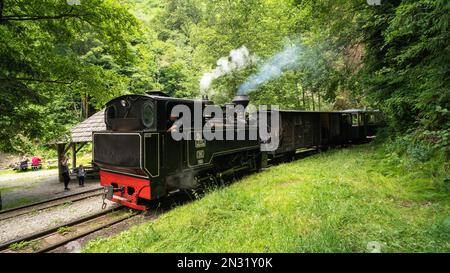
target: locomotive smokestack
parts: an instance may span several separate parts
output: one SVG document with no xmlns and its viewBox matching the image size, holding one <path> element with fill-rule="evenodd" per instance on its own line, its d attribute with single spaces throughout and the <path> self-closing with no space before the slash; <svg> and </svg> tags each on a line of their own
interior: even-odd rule
<svg viewBox="0 0 450 273">
<path fill-rule="evenodd" d="M 208 96 L 207 95 L 203 95 L 202 97 L 202 101 L 203 105 L 213 105 L 214 103 L 213 101 L 209 100 Z"/>
<path fill-rule="evenodd" d="M 237 105 L 242 105 L 244 108 L 248 106 L 249 102 L 249 97 L 246 95 L 239 95 L 235 96 L 232 102 Z"/>
</svg>

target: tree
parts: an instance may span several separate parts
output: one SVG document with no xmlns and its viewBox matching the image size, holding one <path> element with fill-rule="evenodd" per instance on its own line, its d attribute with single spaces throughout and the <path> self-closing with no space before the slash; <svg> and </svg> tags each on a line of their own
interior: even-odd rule
<svg viewBox="0 0 450 273">
<path fill-rule="evenodd" d="M 0 149 L 7 150 L 13 149 L 9 139 L 18 133 L 30 138 L 41 137 L 46 134 L 46 115 L 51 116 L 45 107 L 51 108 L 55 97 L 68 95 L 75 98 L 75 94 L 91 94 L 99 103 L 110 97 L 126 91 L 127 78 L 110 69 L 105 69 L 106 57 L 121 67 L 134 60 L 129 42 L 137 30 L 137 21 L 128 11 L 126 6 L 111 0 L 103 0 L 82 1 L 80 5 L 68 5 L 66 1 L 60 0 L 27 1 L 23 0 L 14 1 L 0 0 L 0 60 L 0 122 L 1 126 L 0 137 Z M 89 52 L 96 52 L 103 56 L 103 64 L 88 58 Z M 62 124 L 74 123 L 76 115 L 67 115 L 68 120 L 56 121 Z M 61 129 L 56 125 L 55 130 Z"/>
</svg>

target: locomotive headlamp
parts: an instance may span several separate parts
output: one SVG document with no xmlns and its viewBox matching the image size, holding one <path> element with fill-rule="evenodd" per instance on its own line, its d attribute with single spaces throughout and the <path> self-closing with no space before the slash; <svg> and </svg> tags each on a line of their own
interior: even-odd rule
<svg viewBox="0 0 450 273">
<path fill-rule="evenodd" d="M 127 107 L 127 103 L 128 104 L 126 100 L 124 98 L 122 101 L 121 99 L 121 104 L 123 107 Z"/>
</svg>

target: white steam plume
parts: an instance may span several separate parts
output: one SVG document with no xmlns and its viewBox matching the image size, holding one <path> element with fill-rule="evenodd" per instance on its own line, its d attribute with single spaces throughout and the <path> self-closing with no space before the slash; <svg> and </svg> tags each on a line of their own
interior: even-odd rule
<svg viewBox="0 0 450 273">
<path fill-rule="evenodd" d="M 286 45 L 284 49 L 280 52 L 276 54 L 271 57 L 261 65 L 259 67 L 257 72 L 253 74 L 239 87 L 238 92 L 239 95 L 247 94 L 249 91 L 257 89 L 261 85 L 267 81 L 277 78 L 286 70 L 296 68 L 302 52 L 302 48 L 298 45 Z"/>
<path fill-rule="evenodd" d="M 243 46 L 237 49 L 231 50 L 228 57 L 223 57 L 218 60 L 215 68 L 211 72 L 205 73 L 202 77 L 200 81 L 200 88 L 203 93 L 207 93 L 208 90 L 210 90 L 213 80 L 225 75 L 232 73 L 234 71 L 242 70 L 243 69 L 255 61 L 255 57 L 250 55 L 250 53 L 246 46 Z"/>
</svg>

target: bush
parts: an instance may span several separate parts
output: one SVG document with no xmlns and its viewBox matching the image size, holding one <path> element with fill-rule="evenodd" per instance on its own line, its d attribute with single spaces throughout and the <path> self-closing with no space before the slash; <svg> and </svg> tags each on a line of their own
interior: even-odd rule
<svg viewBox="0 0 450 273">
<path fill-rule="evenodd" d="M 411 133 L 406 135 L 397 137 L 393 139 L 386 139 L 382 151 L 383 153 L 381 163 L 386 173 L 397 173 L 400 168 L 403 173 L 409 173 L 415 171 L 420 171 L 426 179 L 430 179 L 432 182 L 435 189 L 442 192 L 446 192 L 450 191 L 450 182 L 448 160 L 448 146 L 435 145 L 437 144 L 429 141 L 427 138 L 422 138 L 423 134 L 418 134 L 416 131 L 415 135 Z"/>
</svg>

